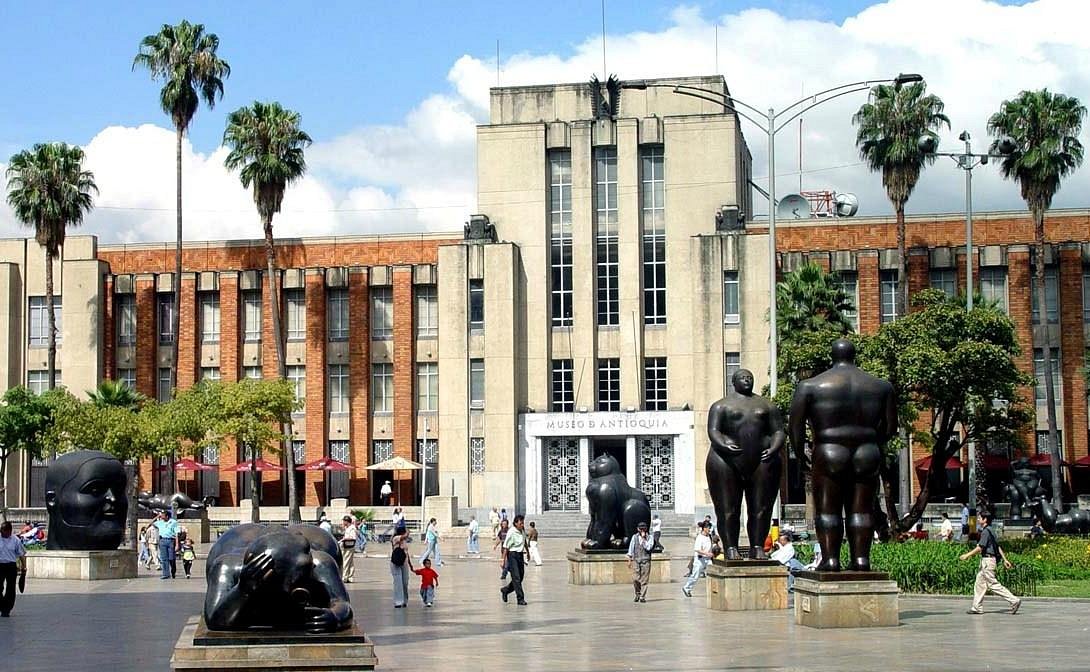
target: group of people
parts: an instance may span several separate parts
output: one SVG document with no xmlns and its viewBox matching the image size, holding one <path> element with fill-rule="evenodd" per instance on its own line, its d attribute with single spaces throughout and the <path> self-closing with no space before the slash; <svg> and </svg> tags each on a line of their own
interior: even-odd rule
<svg viewBox="0 0 1090 672">
<path fill-rule="evenodd" d="M 158 513 L 155 520 L 150 524 L 141 528 L 139 535 L 139 560 L 148 570 L 153 568 L 161 572 L 160 580 L 177 578 L 177 559 L 181 557 L 185 578 L 191 578 L 193 563 L 196 559 L 196 550 L 193 540 L 189 537 L 187 529 L 174 518 L 169 510 L 163 510 Z"/>
</svg>

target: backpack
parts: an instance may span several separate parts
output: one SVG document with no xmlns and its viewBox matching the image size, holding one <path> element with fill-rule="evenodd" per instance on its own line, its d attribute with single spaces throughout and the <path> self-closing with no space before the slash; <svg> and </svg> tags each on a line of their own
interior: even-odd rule
<svg viewBox="0 0 1090 672">
<path fill-rule="evenodd" d="M 405 551 L 402 547 L 398 546 L 393 549 L 391 556 L 391 561 L 394 565 L 399 567 L 404 565 L 407 557 Z"/>
</svg>

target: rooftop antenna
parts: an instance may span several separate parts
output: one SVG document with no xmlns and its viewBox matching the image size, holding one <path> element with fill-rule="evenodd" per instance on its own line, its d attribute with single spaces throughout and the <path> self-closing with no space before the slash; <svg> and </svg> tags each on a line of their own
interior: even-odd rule
<svg viewBox="0 0 1090 672">
<path fill-rule="evenodd" d="M 715 29 L 714 52 L 715 56 L 715 71 L 716 75 L 720 75 L 719 64 L 718 39 L 718 23 L 716 23 L 714 27 Z"/>
<path fill-rule="evenodd" d="M 798 153 L 799 179 L 799 192 L 803 192 L 803 175 L 804 171 L 803 166 L 803 118 L 801 115 L 799 118 Z M 803 83 L 800 87 L 800 94 L 803 98 L 805 95 L 805 86 Z"/>
<path fill-rule="evenodd" d="M 497 82 L 497 86 L 500 86 L 501 81 L 500 56 L 500 41 L 498 38 L 496 41 L 496 66 Z"/>
<path fill-rule="evenodd" d="M 605 0 L 601 0 L 601 8 L 602 40 L 602 46 L 603 74 L 602 81 L 606 81 L 608 78 L 608 71 L 606 65 L 606 25 L 605 20 L 606 16 L 605 11 Z"/>
</svg>

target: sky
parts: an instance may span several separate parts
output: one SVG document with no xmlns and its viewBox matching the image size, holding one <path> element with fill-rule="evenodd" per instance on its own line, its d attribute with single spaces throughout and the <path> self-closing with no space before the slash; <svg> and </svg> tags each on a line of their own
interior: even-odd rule
<svg viewBox="0 0 1090 672">
<path fill-rule="evenodd" d="M 222 135 L 226 114 L 255 100 L 276 100 L 299 113 L 314 143 L 307 151 L 309 174 L 289 189 L 275 229 L 283 236 L 458 230 L 475 208 L 475 125 L 487 122 L 489 86 L 581 81 L 602 72 L 602 4 L 577 0 L 534 3 L 405 0 L 401 2 L 272 3 L 268 2 L 107 3 L 89 11 L 87 2 L 0 3 L 0 170 L 12 154 L 41 141 L 61 140 L 82 145 L 101 192 L 82 229 L 110 242 L 173 240 L 174 138 L 169 119 L 158 107 L 159 84 L 131 66 L 141 38 L 168 22 L 198 21 L 220 37 L 220 55 L 233 67 L 221 101 L 197 111 L 184 147 L 186 239 L 256 238 L 261 231 L 251 197 L 223 166 Z M 712 1 L 687 3 L 605 0 L 606 71 L 625 78 L 722 74 L 735 97 L 760 108 L 786 106 L 802 96 L 846 82 L 919 71 L 944 102 L 953 127 L 943 133 L 942 150 L 959 150 L 958 132 L 969 130 L 979 151 L 987 143 L 986 122 L 1002 101 L 1025 89 L 1046 87 L 1090 102 L 1090 41 L 1084 39 L 1090 4 L 1084 0 L 989 1 L 969 0 Z M 866 98 L 855 93 L 807 113 L 802 124 L 803 188 L 855 193 L 866 215 L 891 212 L 878 176 L 868 172 L 855 150 L 851 115 Z M 909 213 L 956 212 L 964 208 L 964 177 L 947 158 L 926 170 L 908 206 Z M 1002 179 L 993 163 L 974 172 L 974 210 L 1023 209 L 1016 186 Z M 799 130 L 793 126 L 777 137 L 777 186 L 781 194 L 799 188 Z M 1087 167 L 1070 177 L 1054 203 L 1057 207 L 1086 207 Z M 745 124 L 757 183 L 768 186 L 766 142 L 759 130 Z M 25 235 L 6 204 L 0 204 L 0 236 Z"/>
</svg>

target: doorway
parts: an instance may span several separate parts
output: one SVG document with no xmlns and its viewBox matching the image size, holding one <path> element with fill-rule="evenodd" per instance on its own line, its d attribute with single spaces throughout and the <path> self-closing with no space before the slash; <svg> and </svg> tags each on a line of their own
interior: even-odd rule
<svg viewBox="0 0 1090 672">
<path fill-rule="evenodd" d="M 620 474 L 627 475 L 627 437 L 596 437 L 592 439 L 592 460 L 603 454 L 608 454 L 616 459 L 620 467 Z"/>
</svg>

